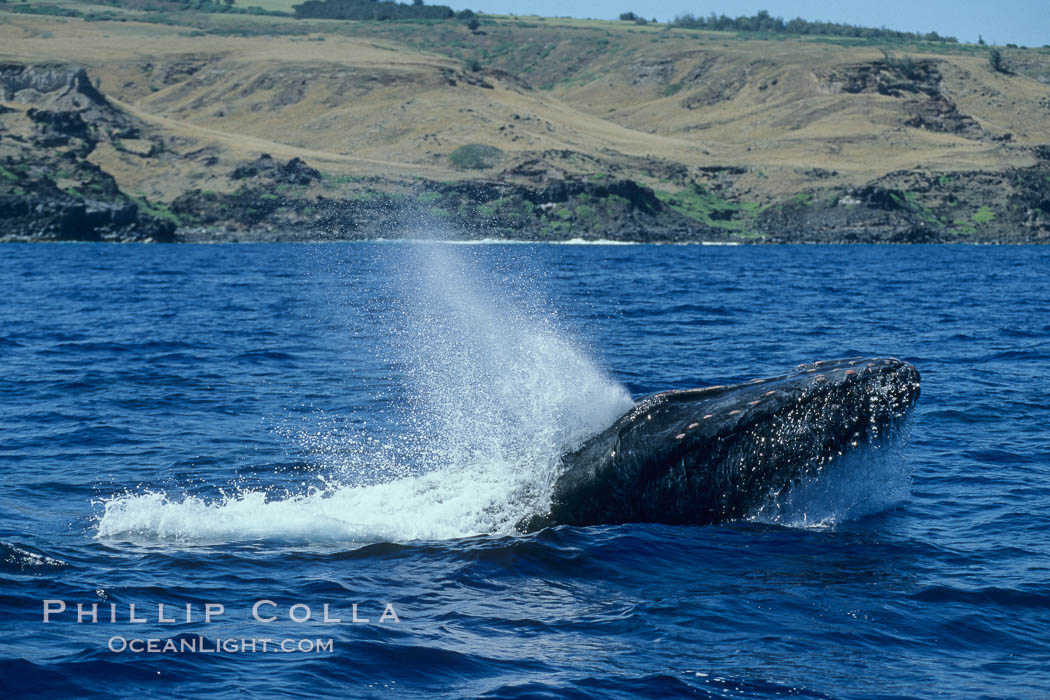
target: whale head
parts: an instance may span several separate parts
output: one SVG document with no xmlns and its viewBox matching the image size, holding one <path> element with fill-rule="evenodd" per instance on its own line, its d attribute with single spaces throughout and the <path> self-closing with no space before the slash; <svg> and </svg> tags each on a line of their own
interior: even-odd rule
<svg viewBox="0 0 1050 700">
<path fill-rule="evenodd" d="M 920 393 L 920 376 L 911 364 L 892 358 L 854 358 L 801 365 L 784 375 L 732 385 L 662 392 L 643 398 L 611 426 L 562 458 L 563 471 L 554 484 L 550 512 L 521 523 L 526 531 L 553 524 L 586 524 L 640 522 L 707 524 L 744 518 L 774 492 L 782 491 L 804 475 L 829 467 L 851 452 L 891 434 L 905 419 Z"/>
</svg>

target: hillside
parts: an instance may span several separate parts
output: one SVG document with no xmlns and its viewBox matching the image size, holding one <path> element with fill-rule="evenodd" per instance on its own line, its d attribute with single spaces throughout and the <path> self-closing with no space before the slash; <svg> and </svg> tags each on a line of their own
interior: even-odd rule
<svg viewBox="0 0 1050 700">
<path fill-rule="evenodd" d="M 76 237 L 83 221 L 63 213 L 70 207 L 135 210 L 104 222 L 102 237 L 127 238 L 136 227 L 155 240 L 268 239 L 402 235 L 437 226 L 467 237 L 699 240 L 1050 241 L 1050 50 L 1002 49 L 1003 71 L 992 70 L 985 48 L 938 42 L 885 45 L 849 39 L 766 38 L 631 23 L 483 16 L 476 31 L 457 21 L 365 22 L 181 11 L 162 14 L 68 1 L 41 6 L 78 17 L 0 12 L 0 210 L 8 239 Z"/>
</svg>

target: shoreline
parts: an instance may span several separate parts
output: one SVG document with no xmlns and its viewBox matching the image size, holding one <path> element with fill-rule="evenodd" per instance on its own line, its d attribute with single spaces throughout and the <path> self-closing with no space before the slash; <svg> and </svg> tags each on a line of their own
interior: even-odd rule
<svg viewBox="0 0 1050 700">
<path fill-rule="evenodd" d="M 810 240 L 769 242 L 713 241 L 631 241 L 600 239 L 590 240 L 489 239 L 391 238 L 305 238 L 297 239 L 263 238 L 232 240 L 180 240 L 161 242 L 149 240 L 131 240 L 109 241 L 78 239 L 22 239 L 0 237 L 0 245 L 127 245 L 226 246 L 283 245 L 413 245 L 502 246 L 631 247 L 654 246 L 705 247 L 837 247 L 947 247 L 1042 247 L 1048 245 L 1048 241 L 934 241 L 912 242 L 890 241 L 814 241 Z"/>
<path fill-rule="evenodd" d="M 93 33 L 107 48 L 80 64 L 38 42 L 0 63 L 0 240 L 70 240 L 180 242 L 340 240 L 430 237 L 504 241 L 752 244 L 811 243 L 1050 243 L 1050 52 L 1012 52 L 1010 73 L 996 72 L 967 52 L 917 54 L 908 65 L 864 46 L 817 50 L 807 41 L 712 43 L 667 33 L 646 41 L 630 32 L 496 24 L 476 42 L 541 38 L 592 52 L 590 82 L 532 86 L 532 72 L 561 75 L 563 59 L 538 52 L 534 70 L 486 67 L 442 53 L 460 35 L 417 36 L 412 25 L 332 24 L 331 44 L 308 51 L 290 38 L 273 38 L 273 66 L 258 59 L 255 40 L 238 40 L 223 54 L 206 39 L 175 33 L 156 55 L 146 29 L 92 22 L 72 28 L 28 16 L 43 31 Z M 109 30 L 128 32 L 129 46 L 110 48 Z M 388 52 L 372 43 L 372 32 L 387 32 Z M 347 53 L 337 62 L 330 55 L 337 44 Z"/>
</svg>

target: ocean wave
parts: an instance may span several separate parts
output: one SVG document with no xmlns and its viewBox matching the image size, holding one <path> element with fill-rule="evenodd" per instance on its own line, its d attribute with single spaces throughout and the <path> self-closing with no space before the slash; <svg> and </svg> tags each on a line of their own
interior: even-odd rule
<svg viewBox="0 0 1050 700">
<path fill-rule="evenodd" d="M 68 566 L 67 562 L 33 549 L 21 545 L 0 541 L 0 572 L 13 573 L 34 573 Z"/>
</svg>

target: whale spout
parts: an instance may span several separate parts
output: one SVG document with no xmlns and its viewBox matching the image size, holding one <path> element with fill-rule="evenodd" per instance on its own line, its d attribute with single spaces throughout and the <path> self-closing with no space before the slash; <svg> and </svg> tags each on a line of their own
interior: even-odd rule
<svg viewBox="0 0 1050 700">
<path fill-rule="evenodd" d="M 785 375 L 734 385 L 662 392 L 644 398 L 612 425 L 561 459 L 563 470 L 554 485 L 549 512 L 523 520 L 518 527 L 526 532 L 557 524 L 582 525 L 652 522 L 675 524 L 710 524 L 743 518 L 759 506 L 770 493 L 790 487 L 795 480 L 825 468 L 852 451 L 890 434 L 906 417 L 920 394 L 920 375 L 911 364 L 892 358 L 854 358 L 801 365 Z"/>
</svg>

